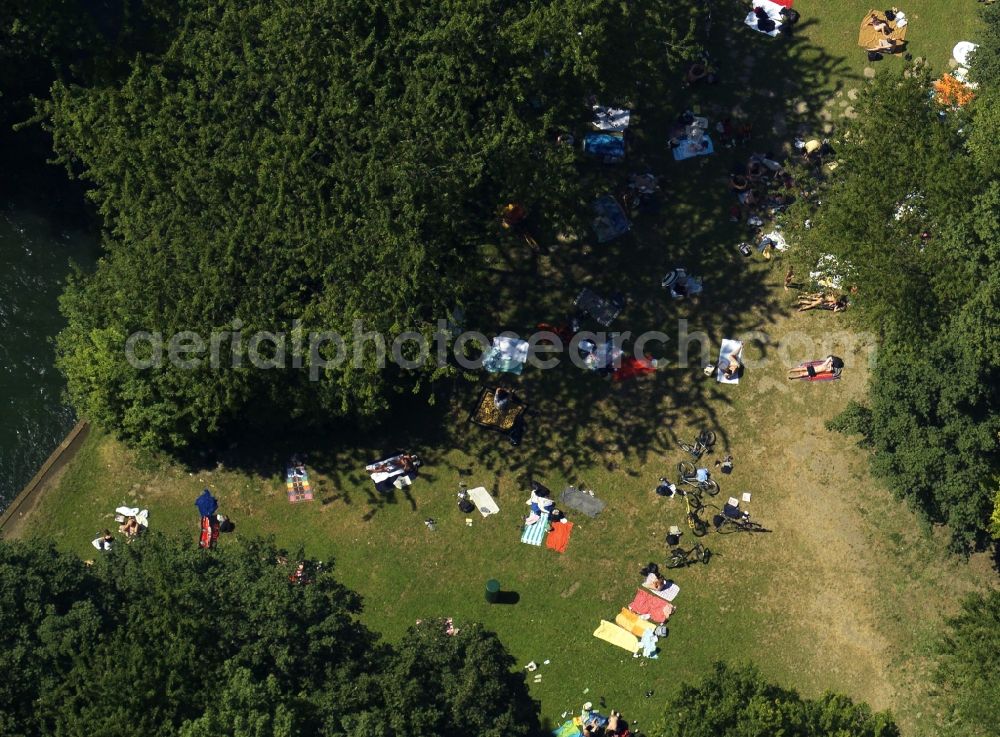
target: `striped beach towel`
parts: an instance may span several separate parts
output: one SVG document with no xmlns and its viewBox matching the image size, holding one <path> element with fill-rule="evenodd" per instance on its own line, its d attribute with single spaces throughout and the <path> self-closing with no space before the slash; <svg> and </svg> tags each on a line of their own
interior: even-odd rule
<svg viewBox="0 0 1000 737">
<path fill-rule="evenodd" d="M 521 542 L 531 545 L 537 546 L 541 546 L 548 528 L 548 523 L 549 517 L 548 513 L 542 513 L 537 521 L 529 525 L 525 525 L 522 531 Z"/>
</svg>

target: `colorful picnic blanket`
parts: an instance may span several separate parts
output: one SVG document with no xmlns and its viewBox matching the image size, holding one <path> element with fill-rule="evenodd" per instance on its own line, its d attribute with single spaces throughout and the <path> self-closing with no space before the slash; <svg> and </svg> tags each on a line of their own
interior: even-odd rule
<svg viewBox="0 0 1000 737">
<path fill-rule="evenodd" d="M 578 737 L 582 734 L 580 728 L 575 723 L 573 719 L 565 721 L 558 729 L 553 730 L 552 734 L 556 737 Z"/>
<path fill-rule="evenodd" d="M 662 599 L 644 588 L 638 588 L 635 598 L 627 607 L 632 611 L 641 615 L 646 614 L 650 614 L 650 620 L 657 623 L 662 623 L 666 621 L 675 609 L 674 605 Z"/>
<path fill-rule="evenodd" d="M 541 547 L 549 522 L 549 517 L 548 513 L 542 513 L 537 521 L 529 525 L 525 525 L 522 530 L 521 541 L 523 543 Z"/>
<path fill-rule="evenodd" d="M 552 528 L 547 536 L 545 546 L 560 553 L 564 553 L 568 544 L 573 526 L 573 523 L 568 521 L 562 521 L 552 525 Z"/>
<path fill-rule="evenodd" d="M 639 639 L 634 635 L 615 624 L 605 620 L 601 620 L 599 627 L 594 631 L 593 636 L 622 648 L 633 654 L 639 651 Z"/>
<path fill-rule="evenodd" d="M 294 503 L 313 500 L 313 494 L 310 482 L 306 473 L 296 473 L 294 469 L 288 469 L 286 476 L 286 482 L 287 498 L 290 503 Z"/>
<path fill-rule="evenodd" d="M 501 410 L 497 407 L 494 399 L 495 389 L 486 386 L 481 392 L 476 406 L 470 415 L 469 420 L 482 426 L 502 432 L 508 432 L 513 429 L 518 419 L 527 410 L 527 405 L 515 395 L 505 409 Z"/>
</svg>

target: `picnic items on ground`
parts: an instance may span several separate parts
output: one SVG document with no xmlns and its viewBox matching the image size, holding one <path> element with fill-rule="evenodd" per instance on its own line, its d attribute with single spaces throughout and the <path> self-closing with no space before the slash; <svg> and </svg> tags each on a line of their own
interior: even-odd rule
<svg viewBox="0 0 1000 737">
<path fill-rule="evenodd" d="M 528 342 L 513 337 L 501 335 L 494 338 L 492 342 L 492 346 L 483 359 L 483 368 L 490 373 L 507 372 L 517 375 L 522 373 L 524 365 L 528 358 L 529 346 Z"/>
<path fill-rule="evenodd" d="M 365 466 L 377 491 L 386 492 L 393 487 L 400 489 L 404 486 L 409 486 L 418 474 L 418 468 L 423 464 L 415 453 L 401 453 Z"/>
</svg>

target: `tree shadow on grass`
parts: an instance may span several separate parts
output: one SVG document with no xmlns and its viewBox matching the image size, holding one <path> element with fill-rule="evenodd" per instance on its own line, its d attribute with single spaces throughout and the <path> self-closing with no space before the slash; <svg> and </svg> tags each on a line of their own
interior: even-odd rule
<svg viewBox="0 0 1000 737">
<path fill-rule="evenodd" d="M 433 387 L 434 405 L 426 403 L 430 394 L 399 396 L 381 428 L 362 430 L 345 423 L 288 432 L 286 428 L 244 439 L 224 463 L 281 480 L 285 463 L 293 452 L 307 453 L 309 465 L 329 480 L 337 503 L 362 506 L 368 519 L 399 498 L 374 492 L 363 466 L 402 449 L 418 451 L 426 462 L 422 472 L 430 481 L 454 474 L 457 481 L 487 472 L 526 480 L 557 475 L 584 486 L 591 470 L 622 471 L 664 455 L 664 475 L 674 466 L 665 457 L 703 426 L 716 430 L 721 446 L 730 439 L 718 416 L 741 387 L 720 385 L 700 372 L 704 363 L 717 359 L 719 340 L 761 331 L 789 310 L 772 293 L 782 265 L 744 258 L 735 247 L 752 235 L 745 225 L 728 220 L 734 197 L 727 187 L 728 172 L 745 164 L 752 151 L 786 156 L 795 134 L 822 137 L 832 123 L 821 117 L 837 79 L 847 77 L 845 60 L 830 55 L 801 35 L 813 22 L 804 17 L 791 38 L 770 39 L 747 28 L 737 16 L 714 18 L 711 48 L 720 83 L 687 88 L 680 78 L 637 100 L 628 162 L 618 166 L 580 162 L 581 191 L 591 194 L 572 215 L 548 214 L 551 222 L 590 222 L 589 203 L 601 194 L 622 192 L 629 172 L 651 170 L 662 177 L 659 213 L 637 216 L 630 234 L 601 245 L 588 230 L 572 243 L 550 242 L 540 255 L 519 244 L 488 245 L 491 262 L 475 290 L 488 290 L 492 303 L 467 317 L 467 326 L 491 335 L 510 329 L 528 336 L 540 322 L 558 323 L 574 310 L 573 300 L 584 285 L 606 295 L 624 291 L 629 301 L 611 328 L 636 334 L 657 329 L 671 338 L 649 349 L 664 365 L 652 375 L 616 384 L 569 364 L 564 353 L 560 366 L 549 370 L 527 368 L 521 377 L 485 375 L 476 384 L 459 377 Z M 531 405 L 524 441 L 513 448 L 503 436 L 469 424 L 466 417 L 483 385 L 493 386 L 502 381 Z M 688 108 L 708 117 L 717 146 L 715 155 L 675 162 L 666 143 L 676 116 Z M 659 283 L 664 273 L 680 265 L 705 281 L 700 301 L 673 302 Z M 748 145 L 726 149 L 711 126 L 726 116 L 752 124 L 752 137 Z M 685 365 L 678 340 L 683 320 L 689 334 L 699 332 L 708 337 L 707 350 Z M 753 350 L 767 356 L 767 338 L 753 344 Z M 591 321 L 584 329 L 603 329 Z"/>
</svg>

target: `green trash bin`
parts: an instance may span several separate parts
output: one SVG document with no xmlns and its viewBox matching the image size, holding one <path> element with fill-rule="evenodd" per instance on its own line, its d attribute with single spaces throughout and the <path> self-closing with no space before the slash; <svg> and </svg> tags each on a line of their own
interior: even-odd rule
<svg viewBox="0 0 1000 737">
<path fill-rule="evenodd" d="M 498 601 L 500 590 L 500 583 L 495 579 L 491 579 L 486 582 L 485 597 L 486 601 L 492 604 Z"/>
</svg>

